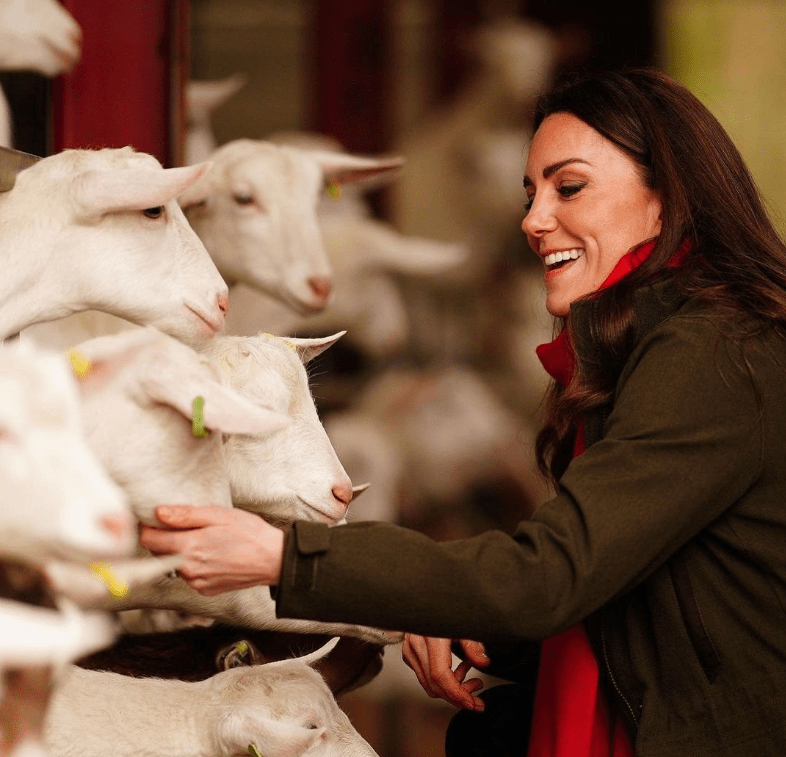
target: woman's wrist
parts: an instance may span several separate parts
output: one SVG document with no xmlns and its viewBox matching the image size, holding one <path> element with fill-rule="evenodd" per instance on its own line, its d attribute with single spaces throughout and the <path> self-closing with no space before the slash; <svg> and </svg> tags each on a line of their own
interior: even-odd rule
<svg viewBox="0 0 786 757">
<path fill-rule="evenodd" d="M 263 521 L 265 530 L 261 538 L 262 560 L 261 564 L 265 567 L 261 582 L 271 586 L 277 586 L 280 581 L 284 558 L 285 534 L 283 530 L 270 525 Z"/>
</svg>

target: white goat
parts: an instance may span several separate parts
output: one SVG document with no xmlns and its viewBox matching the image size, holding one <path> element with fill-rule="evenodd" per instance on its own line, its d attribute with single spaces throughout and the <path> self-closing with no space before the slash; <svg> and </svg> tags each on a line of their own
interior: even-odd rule
<svg viewBox="0 0 786 757">
<path fill-rule="evenodd" d="M 187 126 L 184 148 L 184 158 L 187 166 L 208 160 L 218 146 L 211 124 L 211 114 L 245 85 L 246 77 L 242 74 L 237 73 L 224 79 L 214 80 L 190 80 L 186 86 L 186 104 Z"/>
<path fill-rule="evenodd" d="M 181 195 L 180 204 L 229 285 L 243 283 L 277 298 L 300 313 L 316 312 L 326 306 L 332 293 L 331 269 L 322 240 L 316 212 L 318 202 L 325 186 L 370 180 L 379 175 L 396 171 L 402 164 L 401 158 L 366 158 L 327 151 L 301 149 L 260 140 L 233 140 L 212 153 L 213 168 L 204 179 Z"/>
<path fill-rule="evenodd" d="M 26 70 L 35 71 L 49 77 L 53 77 L 72 69 L 81 56 L 81 29 L 75 20 L 57 0 L 0 0 L 0 70 Z M 6 98 L 0 88 L 0 145 L 8 147 L 12 145 L 12 120 Z"/>
<path fill-rule="evenodd" d="M 4 338 L 37 322 L 56 320 L 74 312 L 93 308 L 111 313 L 136 323 L 151 324 L 183 340 L 195 343 L 210 338 L 223 327 L 227 303 L 227 288 L 198 237 L 193 232 L 174 198 L 199 179 L 209 165 L 164 170 L 153 156 L 126 149 L 70 150 L 40 160 L 19 173 L 12 189 L 0 196 L 0 256 L 8 273 L 0 289 L 0 335 Z M 27 332 L 37 342 L 60 348 L 73 345 L 72 336 L 65 340 L 55 326 L 54 342 L 46 340 L 47 328 L 42 326 Z"/>
<path fill-rule="evenodd" d="M 115 674 L 71 668 L 56 689 L 46 723 L 46 740 L 51 757 L 104 757 L 109 750 L 116 757 L 232 757 L 246 753 L 283 757 L 296 757 L 306 753 L 311 757 L 375 757 L 375 752 L 356 731 L 319 674 L 310 667 L 333 646 L 332 642 L 311 655 L 262 665 L 230 669 L 200 683 L 127 677 Z"/>
</svg>

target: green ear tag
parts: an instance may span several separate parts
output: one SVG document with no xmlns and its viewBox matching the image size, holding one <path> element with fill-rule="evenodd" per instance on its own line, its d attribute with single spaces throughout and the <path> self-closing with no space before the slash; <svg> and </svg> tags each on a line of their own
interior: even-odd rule
<svg viewBox="0 0 786 757">
<path fill-rule="evenodd" d="M 248 752 L 251 757 L 262 757 L 262 756 L 255 744 L 250 744 L 248 748 Z"/>
<path fill-rule="evenodd" d="M 205 429 L 203 416 L 204 398 L 198 395 L 193 401 L 192 406 L 192 432 L 195 437 L 204 438 L 209 435 L 209 430 Z"/>
<path fill-rule="evenodd" d="M 342 186 L 339 182 L 334 179 L 329 182 L 326 190 L 327 194 L 330 199 L 337 200 L 341 198 L 342 192 Z"/>
</svg>

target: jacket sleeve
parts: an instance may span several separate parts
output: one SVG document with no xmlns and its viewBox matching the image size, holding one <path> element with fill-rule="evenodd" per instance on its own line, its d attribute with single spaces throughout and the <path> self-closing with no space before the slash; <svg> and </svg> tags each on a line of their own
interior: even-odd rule
<svg viewBox="0 0 786 757">
<path fill-rule="evenodd" d="M 654 330 L 634 351 L 620 379 L 615 405 L 607 421 L 603 438 L 571 463 L 562 480 L 562 493 L 539 507 L 531 519 L 520 524 L 513 536 L 495 530 L 469 539 L 441 543 L 395 525 L 362 522 L 332 528 L 298 521 L 288 539 L 276 606 L 279 616 L 355 623 L 440 637 L 467 638 L 494 643 L 533 641 L 548 637 L 578 622 L 612 598 L 637 585 L 685 543 L 741 498 L 758 476 L 762 465 L 761 394 L 752 377 L 743 343 L 725 339 L 711 320 L 675 316 Z"/>
</svg>

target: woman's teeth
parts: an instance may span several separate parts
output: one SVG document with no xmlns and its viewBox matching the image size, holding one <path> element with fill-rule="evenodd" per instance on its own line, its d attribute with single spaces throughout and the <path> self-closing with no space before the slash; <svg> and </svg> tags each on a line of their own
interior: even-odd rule
<svg viewBox="0 0 786 757">
<path fill-rule="evenodd" d="M 546 266 L 552 266 L 556 264 L 570 260 L 575 260 L 584 254 L 584 249 L 569 249 L 571 250 L 558 251 L 545 256 L 544 261 Z"/>
</svg>

